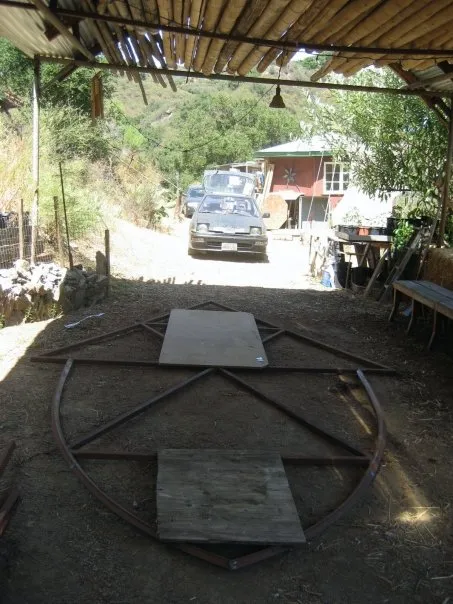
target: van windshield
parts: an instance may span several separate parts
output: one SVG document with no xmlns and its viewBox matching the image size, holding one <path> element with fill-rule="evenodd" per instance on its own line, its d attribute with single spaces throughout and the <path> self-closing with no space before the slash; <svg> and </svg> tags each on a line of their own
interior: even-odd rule
<svg viewBox="0 0 453 604">
<path fill-rule="evenodd" d="M 259 213 L 253 199 L 244 197 L 221 197 L 223 196 L 206 195 L 198 210 L 198 213 L 232 214 L 236 214 L 253 217 L 259 217 Z"/>
<path fill-rule="evenodd" d="M 212 172 L 204 175 L 204 186 L 207 191 L 214 192 L 235 194 L 252 195 L 254 191 L 254 180 L 252 175 L 235 172 Z"/>
</svg>

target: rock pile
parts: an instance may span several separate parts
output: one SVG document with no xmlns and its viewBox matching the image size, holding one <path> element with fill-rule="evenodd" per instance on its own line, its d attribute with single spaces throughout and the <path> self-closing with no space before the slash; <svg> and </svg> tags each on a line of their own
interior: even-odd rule
<svg viewBox="0 0 453 604">
<path fill-rule="evenodd" d="M 0 269 L 0 320 L 5 326 L 18 324 L 24 321 L 42 320 L 54 317 L 63 312 L 68 312 L 84 306 L 88 306 L 106 297 L 108 278 L 93 272 L 86 272 L 80 264 L 70 270 L 61 267 L 54 263 L 43 263 L 31 266 L 29 262 L 22 260 L 17 260 L 12 269 Z"/>
</svg>

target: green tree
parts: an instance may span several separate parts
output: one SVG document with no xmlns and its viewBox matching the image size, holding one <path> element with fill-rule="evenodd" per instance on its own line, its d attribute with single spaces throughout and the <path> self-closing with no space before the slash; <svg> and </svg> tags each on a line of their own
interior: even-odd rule
<svg viewBox="0 0 453 604">
<path fill-rule="evenodd" d="M 81 68 L 77 69 L 61 82 L 56 80 L 56 76 L 63 68 L 59 65 L 43 63 L 41 67 L 41 103 L 43 107 L 71 106 L 87 114 L 91 114 L 91 80 L 94 74 L 93 70 Z M 16 48 L 9 41 L 0 38 L 0 97 L 6 93 L 12 92 L 27 105 L 31 95 L 33 76 L 33 61 Z M 103 72 L 102 77 L 104 97 L 107 101 L 111 97 L 113 90 L 113 76 L 108 72 Z"/>
<path fill-rule="evenodd" d="M 418 97 L 336 91 L 332 95 L 332 104 L 313 103 L 311 107 L 312 126 L 310 131 L 323 135 L 330 143 L 339 159 L 350 158 L 355 184 L 371 195 L 385 195 L 386 191 L 409 190 L 415 193 L 422 211 L 432 213 L 436 207 L 444 168 L 447 140 L 447 131 L 438 118 Z M 386 70 L 368 70 L 348 80 L 347 84 L 355 84 L 392 87 L 401 87 L 401 82 L 395 74 Z"/>
<path fill-rule="evenodd" d="M 267 104 L 268 94 L 265 102 L 251 96 L 233 97 L 224 91 L 217 94 L 198 96 L 180 108 L 174 117 L 171 130 L 162 131 L 162 137 L 154 134 L 153 139 L 160 139 L 160 145 L 150 146 L 150 151 L 157 162 L 161 170 L 170 177 L 180 172 L 184 186 L 193 181 L 199 179 L 206 168 L 235 161 L 252 159 L 255 151 L 263 147 L 287 141 L 291 135 L 297 136 L 300 130 L 299 122 L 295 115 L 287 111 L 268 109 Z"/>
</svg>

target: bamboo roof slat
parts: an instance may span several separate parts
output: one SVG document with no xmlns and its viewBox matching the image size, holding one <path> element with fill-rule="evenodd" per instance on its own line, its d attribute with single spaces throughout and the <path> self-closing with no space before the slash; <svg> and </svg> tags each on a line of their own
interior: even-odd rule
<svg viewBox="0 0 453 604">
<path fill-rule="evenodd" d="M 203 0 L 192 0 L 190 8 L 190 26 L 199 29 L 201 22 L 201 8 Z M 186 43 L 185 52 L 184 62 L 186 69 L 190 69 L 192 64 L 193 55 L 196 39 L 194 36 L 188 36 Z"/>
<path fill-rule="evenodd" d="M 426 2 L 426 0 L 415 0 L 409 5 L 397 16 L 393 19 L 394 25 L 383 34 L 376 38 L 376 46 L 383 46 L 402 45 L 399 42 L 413 27 L 427 19 L 451 3 L 451 0 L 435 0 L 435 2 Z"/>
<path fill-rule="evenodd" d="M 251 37 L 263 37 L 268 30 L 274 26 L 279 17 L 289 4 L 288 0 L 270 0 L 270 1 L 266 8 L 255 22 L 251 26 L 247 34 Z M 241 43 L 236 49 L 228 63 L 228 71 L 231 73 L 236 73 L 239 67 L 246 57 L 254 48 L 252 44 Z"/>
<path fill-rule="evenodd" d="M 288 35 L 288 39 L 293 40 L 297 40 L 310 41 L 313 35 L 322 27 L 319 22 L 322 21 L 326 22 L 338 12 L 347 2 L 347 0 L 318 0 L 305 15 L 305 18 L 299 19 Z M 296 53 L 292 52 L 279 57 L 278 64 L 283 66 L 289 63 Z"/>
<path fill-rule="evenodd" d="M 183 0 L 183 15 L 182 17 L 184 26 L 188 27 L 190 25 L 189 18 L 190 20 L 191 0 Z M 181 57 L 180 55 L 179 62 L 180 64 L 184 63 L 185 59 L 185 52 L 187 41 L 187 36 L 182 36 Z"/>
<path fill-rule="evenodd" d="M 206 4 L 206 8 L 202 26 L 206 30 L 210 31 L 214 29 L 221 18 L 224 9 L 227 10 L 228 4 L 228 0 L 209 0 Z M 200 71 L 205 60 L 210 42 L 209 38 L 200 38 L 198 42 L 196 55 L 193 64 L 193 69 L 196 71 Z"/>
<path fill-rule="evenodd" d="M 301 33 L 301 35 L 304 41 L 309 41 L 316 38 L 315 37 L 317 33 L 325 28 L 327 23 L 329 23 L 343 8 L 348 2 L 348 0 L 330 0 L 309 24 Z"/>
<path fill-rule="evenodd" d="M 413 28 L 409 31 L 402 38 L 398 38 L 397 42 L 398 46 L 403 46 L 410 42 L 417 40 L 417 46 L 419 45 L 418 38 L 430 33 L 435 29 L 444 24 L 446 20 L 448 20 L 451 15 L 451 7 L 450 0 L 445 0 L 444 5 L 444 9 L 439 11 L 435 14 L 427 21 L 415 24 Z M 446 6 L 448 2 L 450 6 Z"/>
<path fill-rule="evenodd" d="M 452 12 L 445 10 L 447 6 L 451 9 L 451 0 L 437 0 L 428 7 L 423 0 L 418 0 L 411 3 L 385 23 L 387 31 L 376 40 L 372 34 L 359 40 L 356 44 L 365 45 L 397 45 L 402 46 L 410 42 L 417 41 L 417 46 L 422 48 L 422 43 L 418 42 L 418 38 L 421 33 L 428 35 L 432 34 L 431 26 L 434 22 L 439 27 Z M 313 80 L 318 79 L 330 71 L 351 75 L 373 62 L 366 59 L 353 59 L 341 59 L 341 62 L 335 59 L 320 72 L 314 73 Z M 409 9 L 415 9 L 417 17 L 422 24 L 416 27 L 411 27 L 415 18 L 414 14 L 410 20 Z M 380 61 L 379 65 L 388 64 L 385 54 L 374 57 L 374 62 Z M 429 21 L 429 27 L 422 21 L 430 17 L 435 17 Z M 394 61 L 396 57 L 390 58 L 388 62 Z M 426 41 L 423 37 L 422 42 Z"/>
<path fill-rule="evenodd" d="M 163 48 L 163 54 L 165 58 L 166 63 L 169 68 L 175 68 L 176 64 L 175 57 L 173 52 L 172 41 L 171 35 L 168 32 L 164 31 L 162 32 Z M 164 23 L 169 23 L 170 21 L 169 4 L 168 0 L 157 0 L 157 3 L 159 11 L 159 19 Z"/>
<path fill-rule="evenodd" d="M 252 25 L 256 21 L 266 8 L 270 0 L 256 0 L 253 2 L 248 1 L 246 8 L 237 21 L 231 33 L 238 35 L 246 35 L 249 31 Z M 232 56 L 234 52 L 239 45 L 239 43 L 235 41 L 227 41 L 221 51 L 217 61 L 214 67 L 214 71 L 218 73 L 222 72 Z"/>
<path fill-rule="evenodd" d="M 182 63 L 184 59 L 185 47 L 185 38 L 183 34 L 176 34 L 174 40 L 175 38 L 175 55 L 177 63 Z M 181 26 L 186 25 L 183 18 L 183 13 L 184 9 L 183 4 L 183 0 L 173 0 L 173 19 L 174 23 Z"/>
<path fill-rule="evenodd" d="M 278 19 L 278 21 L 266 32 L 265 37 L 271 39 L 279 39 L 295 22 L 300 14 L 307 10 L 311 4 L 311 0 L 292 0 Z M 239 75 L 246 75 L 259 61 L 262 56 L 266 51 L 266 47 L 258 46 L 251 51 L 240 65 L 237 71 L 238 71 Z"/>
<path fill-rule="evenodd" d="M 329 38 L 333 38 L 341 42 L 342 40 L 340 33 L 342 29 L 350 27 L 352 23 L 357 23 L 362 21 L 363 16 L 371 11 L 381 0 L 353 0 L 335 14 L 335 18 L 331 21 L 322 29 L 316 34 L 316 41 L 324 42 Z"/>
<path fill-rule="evenodd" d="M 154 35 L 149 35 L 149 41 L 154 52 L 154 56 L 155 56 L 157 61 L 165 68 L 167 67 L 165 59 L 158 44 Z M 167 74 L 167 78 L 171 88 L 176 93 L 177 89 L 172 76 Z"/>
<path fill-rule="evenodd" d="M 104 55 L 108 61 L 116 62 L 116 56 L 112 53 L 108 42 L 105 38 L 103 34 L 103 30 L 100 23 L 94 22 L 96 21 L 87 20 L 87 25 L 92 32 L 95 38 L 98 41 Z M 82 6 L 87 12 L 91 10 L 91 6 L 89 0 L 82 0 Z M 119 72 L 119 75 L 124 75 L 124 72 Z"/>
<path fill-rule="evenodd" d="M 227 34 L 231 32 L 236 22 L 239 18 L 248 0 L 235 0 L 235 2 L 230 4 L 228 12 L 225 10 L 219 23 L 217 29 L 221 34 Z M 220 39 L 214 40 L 213 38 L 210 42 L 206 57 L 202 67 L 202 70 L 205 75 L 211 74 L 216 63 L 225 41 Z"/>
<path fill-rule="evenodd" d="M 385 3 L 377 8 L 362 24 L 351 31 L 348 35 L 344 36 L 342 42 L 345 44 L 354 44 L 364 46 L 373 44 L 376 39 L 376 32 L 377 30 L 382 34 L 395 26 L 395 19 L 401 19 L 401 12 L 411 4 L 413 0 L 394 0 L 389 3 Z M 319 71 L 312 75 L 312 80 L 316 81 L 325 75 L 330 71 L 339 71 L 341 66 L 346 64 L 348 60 L 342 57 L 335 57 L 329 63 L 324 65 Z M 420 47 L 425 44 L 426 40 L 417 40 Z M 327 42 L 332 41 L 328 38 Z"/>
</svg>

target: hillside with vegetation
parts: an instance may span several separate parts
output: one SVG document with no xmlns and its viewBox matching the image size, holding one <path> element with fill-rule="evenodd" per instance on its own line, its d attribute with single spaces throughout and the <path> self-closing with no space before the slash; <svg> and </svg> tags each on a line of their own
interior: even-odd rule
<svg viewBox="0 0 453 604">
<path fill-rule="evenodd" d="M 155 84 L 150 76 L 142 77 L 148 103 L 144 104 L 139 86 L 132 80 L 101 71 L 104 94 L 104 119 L 91 120 L 91 70 L 78 69 L 60 83 L 56 79 L 60 66 L 42 64 L 42 76 L 40 182 L 40 223 L 51 233 L 53 226 L 53 196 L 60 196 L 59 161 L 63 166 L 71 232 L 78 237 L 111 211 L 147 226 L 155 226 L 174 204 L 179 190 L 199 179 L 205 169 L 223 163 L 252 159 L 256 149 L 284 142 L 301 134 L 300 123 L 307 119 L 311 95 L 302 89 L 291 88 L 283 90 L 287 110 L 273 110 L 268 107 L 276 86 L 177 78 L 177 91 Z M 24 199 L 26 209 L 30 208 L 32 196 L 31 167 L 31 92 L 33 73 L 32 62 L 5 40 L 0 40 L 0 100 L 12 95 L 19 100 L 15 109 L 0 114 L 0 211 L 14 210 L 20 198 Z M 293 62 L 280 73 L 282 78 L 306 79 L 313 69 L 301 62 Z M 279 73 L 276 67 L 270 67 L 267 76 L 274 77 Z"/>
<path fill-rule="evenodd" d="M 432 215 L 437 205 L 443 173 L 447 131 L 434 114 L 417 98 L 286 87 L 281 88 L 286 108 L 278 110 L 268 108 L 276 85 L 175 77 L 177 90 L 154 83 L 149 75 L 142 79 L 147 105 L 136 82 L 101 71 L 104 93 L 104 119 L 91 120 L 91 70 L 78 69 L 60 83 L 55 79 L 61 67 L 44 63 L 42 70 L 40 222 L 51 232 L 53 223 L 53 196 L 60 196 L 59 161 L 63 164 L 71 230 L 77 236 L 90 229 L 105 215 L 118 215 L 150 227 L 155 227 L 175 203 L 178 191 L 200 178 L 204 170 L 221 164 L 252 159 L 257 149 L 282 143 L 302 135 L 319 134 L 330 140 L 337 158 L 342 160 L 353 158 L 354 181 L 370 194 L 398 188 L 407 188 L 418 194 L 417 213 L 420 207 Z M 19 101 L 16 108 L 0 114 L 0 211 L 14 209 L 22 197 L 28 210 L 32 199 L 31 167 L 31 107 L 32 62 L 4 40 L 0 40 L 0 107 L 5 107 L 4 99 L 12 97 Z M 279 73 L 278 67 L 271 65 L 263 76 L 295 80 L 308 80 L 324 59 L 320 54 L 289 62 Z M 397 76 L 383 70 L 369 69 L 346 82 L 379 86 L 400 86 Z"/>
</svg>

